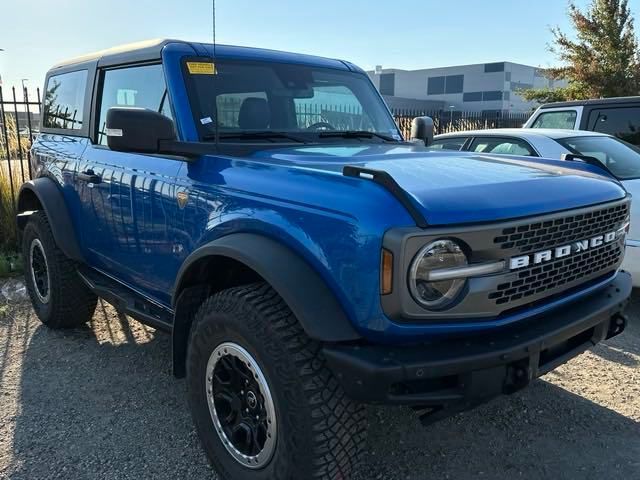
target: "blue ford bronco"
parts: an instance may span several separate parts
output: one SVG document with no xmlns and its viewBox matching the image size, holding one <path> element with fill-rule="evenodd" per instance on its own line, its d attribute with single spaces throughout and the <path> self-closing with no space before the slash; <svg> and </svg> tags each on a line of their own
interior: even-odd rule
<svg viewBox="0 0 640 480">
<path fill-rule="evenodd" d="M 631 201 L 623 188 L 592 164 L 428 151 L 418 140 L 429 141 L 433 132 L 426 117 L 414 121 L 415 141 L 405 141 L 383 101 L 364 72 L 349 62 L 259 49 L 164 40 L 126 46 L 75 59 L 53 67 L 47 74 L 41 133 L 31 150 L 35 178 L 20 189 L 18 223 L 21 232 L 29 293 L 39 319 L 50 328 L 71 328 L 90 321 L 100 296 L 126 315 L 171 334 L 174 375 L 186 378 L 193 419 L 204 449 L 217 472 L 223 479 L 348 479 L 355 469 L 365 440 L 364 403 L 413 406 L 425 424 L 519 389 L 595 344 L 623 332 L 627 321 L 623 311 L 631 289 L 630 276 L 620 270 Z"/>
</svg>

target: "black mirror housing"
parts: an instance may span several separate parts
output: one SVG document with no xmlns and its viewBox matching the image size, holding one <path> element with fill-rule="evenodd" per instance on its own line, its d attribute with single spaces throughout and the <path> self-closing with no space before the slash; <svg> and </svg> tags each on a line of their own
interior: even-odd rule
<svg viewBox="0 0 640 480">
<path fill-rule="evenodd" d="M 415 142 L 423 142 L 426 147 L 432 144 L 434 139 L 434 124 L 433 119 L 427 116 L 422 117 L 417 117 L 413 119 L 411 129 L 411 136 L 410 141 Z"/>
<path fill-rule="evenodd" d="M 159 153 L 161 141 L 176 141 L 176 135 L 174 122 L 166 116 L 152 110 L 135 107 L 113 107 L 108 110 L 106 118 L 106 131 L 108 148 L 115 151 L 142 153 Z"/>
</svg>

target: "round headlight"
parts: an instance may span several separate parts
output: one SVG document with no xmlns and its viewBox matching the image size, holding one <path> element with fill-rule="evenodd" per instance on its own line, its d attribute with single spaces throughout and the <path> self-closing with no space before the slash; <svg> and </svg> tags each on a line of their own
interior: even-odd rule
<svg viewBox="0 0 640 480">
<path fill-rule="evenodd" d="M 433 309 L 442 309 L 454 302 L 465 285 L 466 279 L 456 279 L 437 281 L 429 281 L 429 273 L 434 270 L 438 270 L 450 268 L 463 267 L 467 265 L 467 258 L 460 246 L 452 240 L 438 240 L 429 244 L 420 250 L 414 259 L 409 274 L 409 282 L 410 290 L 415 300 L 426 308 Z"/>
</svg>

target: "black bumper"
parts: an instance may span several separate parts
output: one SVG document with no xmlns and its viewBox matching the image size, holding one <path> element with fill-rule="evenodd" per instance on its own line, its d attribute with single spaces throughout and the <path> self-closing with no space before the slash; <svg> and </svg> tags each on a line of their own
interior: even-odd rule
<svg viewBox="0 0 640 480">
<path fill-rule="evenodd" d="M 469 337 L 448 339 L 418 346 L 407 347 L 334 345 L 324 347 L 324 354 L 330 367 L 350 398 L 366 403 L 407 405 L 423 407 L 432 412 L 448 412 L 465 410 L 503 393 L 512 393 L 528 385 L 531 380 L 552 370 L 601 341 L 621 333 L 627 324 L 622 313 L 632 289 L 631 275 L 621 271 L 608 286 L 576 302 L 518 325 Z"/>
</svg>

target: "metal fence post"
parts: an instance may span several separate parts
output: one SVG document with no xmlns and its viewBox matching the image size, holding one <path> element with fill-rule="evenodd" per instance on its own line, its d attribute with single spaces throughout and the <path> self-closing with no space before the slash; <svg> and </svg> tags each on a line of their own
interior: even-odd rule
<svg viewBox="0 0 640 480">
<path fill-rule="evenodd" d="M 4 106 L 4 101 L 2 88 L 0 85 L 0 112 L 1 116 L 4 139 L 6 155 L 9 177 L 10 188 L 12 200 L 15 196 L 13 177 L 11 164 L 10 153 L 9 141 L 6 117 Z M 15 202 L 12 202 L 12 204 L 15 209 Z"/>
<path fill-rule="evenodd" d="M 24 166 L 24 159 L 22 149 L 22 143 L 21 139 L 19 118 L 17 104 L 16 94 L 15 87 L 12 87 L 12 91 L 15 123 L 16 136 L 18 144 L 18 159 L 20 163 L 21 178 L 23 183 L 25 181 Z"/>
<path fill-rule="evenodd" d="M 31 157 L 31 152 L 30 152 L 33 141 L 33 131 L 32 127 L 30 106 L 29 101 L 28 92 L 27 88 L 23 88 L 23 94 L 24 102 L 26 107 L 27 121 L 27 125 L 29 137 L 29 145 L 27 151 L 28 171 L 29 175 L 29 179 L 33 178 L 32 166 Z"/>
</svg>

